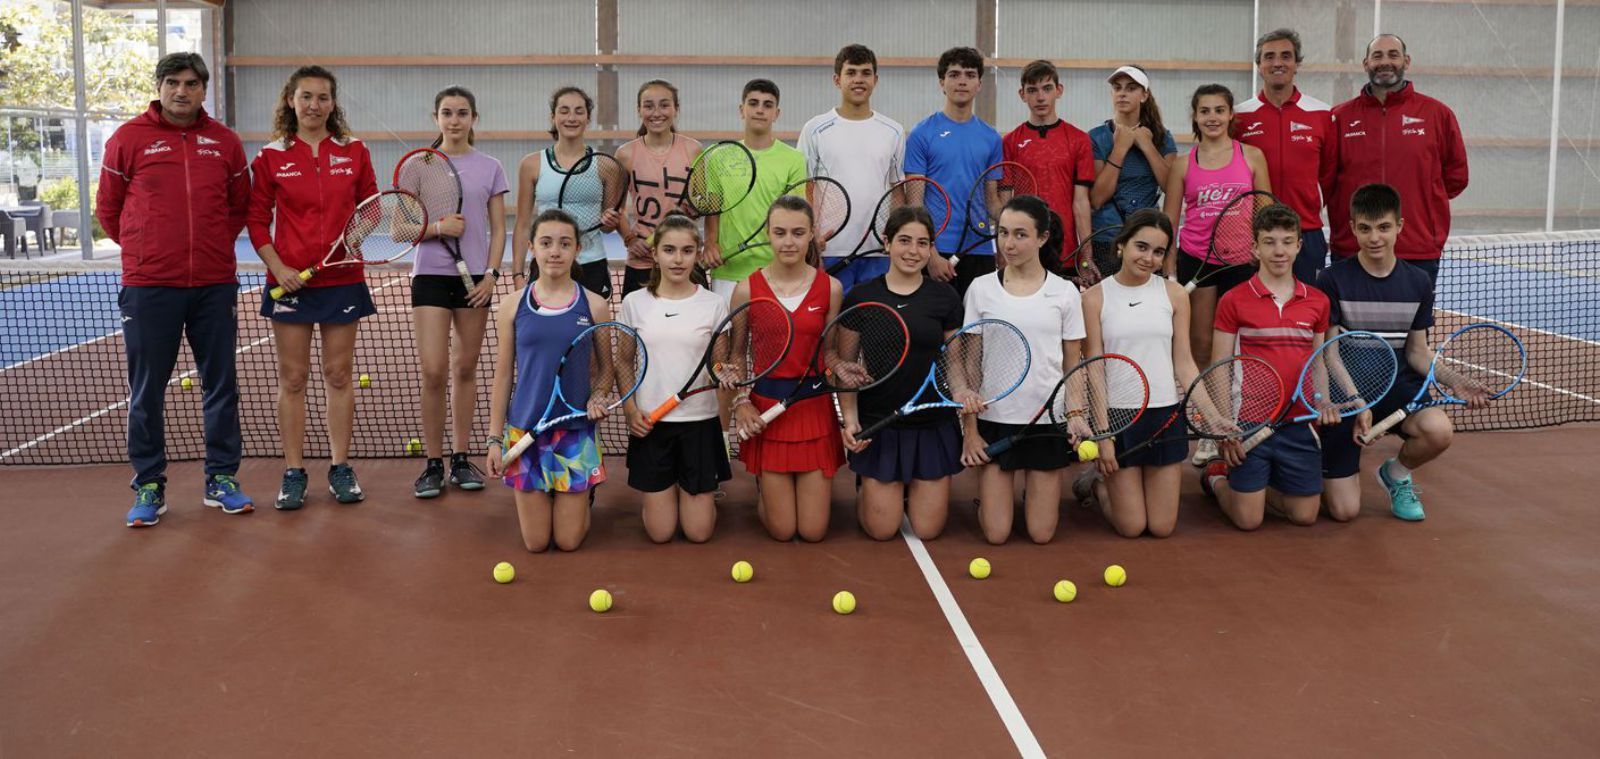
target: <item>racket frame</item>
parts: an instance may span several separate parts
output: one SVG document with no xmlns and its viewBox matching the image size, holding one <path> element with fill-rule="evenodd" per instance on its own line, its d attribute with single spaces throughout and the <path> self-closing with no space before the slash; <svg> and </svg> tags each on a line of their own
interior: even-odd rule
<svg viewBox="0 0 1600 759">
<path fill-rule="evenodd" d="M 678 392 L 661 403 L 647 415 L 652 426 L 677 408 L 681 402 L 695 395 L 720 387 L 717 368 L 721 365 L 715 354 L 718 338 L 726 332 L 732 332 L 735 318 L 742 313 L 748 313 L 757 303 L 770 303 L 782 315 L 785 332 L 782 348 L 770 366 L 735 383 L 734 387 L 748 387 L 771 373 L 785 358 L 793 343 L 793 317 L 777 300 L 770 298 L 753 298 L 728 314 L 715 329 L 698 365 L 693 373 Z M 711 381 L 696 385 L 696 380 L 704 373 Z M 753 331 L 749 330 L 747 321 L 745 341 L 749 341 Z"/>
<path fill-rule="evenodd" d="M 347 220 L 338 237 L 332 244 L 321 262 L 298 272 L 297 277 L 303 282 L 307 282 L 322 271 L 336 267 L 357 264 L 381 264 L 396 260 L 412 252 L 420 243 L 428 223 L 426 206 L 412 193 L 397 188 L 374 193 L 357 204 Z M 384 197 L 391 195 L 409 197 L 419 210 L 417 235 L 405 248 L 380 259 L 365 259 L 358 256 L 351 257 L 346 241 L 350 235 L 351 225 L 370 204 L 382 204 Z M 274 300 L 278 300 L 288 293 L 280 283 L 269 291 L 269 296 Z M 329 260 L 344 246 L 348 255 L 340 260 Z"/>
<path fill-rule="evenodd" d="M 614 328 L 632 336 L 637 350 L 637 360 L 642 368 L 635 372 L 632 386 L 625 391 L 620 391 L 617 399 L 605 407 L 608 412 L 619 408 L 637 392 L 648 369 L 648 357 L 647 348 L 635 329 L 620 322 L 608 321 L 591 325 L 579 333 L 564 350 L 561 360 L 557 364 L 549 398 L 538 422 L 502 455 L 502 462 L 507 465 L 520 457 L 533 443 L 536 437 L 558 424 L 587 416 L 587 409 L 575 409 L 565 398 L 562 392 L 560 377 L 573 351 L 582 340 L 604 328 Z M 558 400 L 569 409 L 567 413 L 552 417 Z"/>
<path fill-rule="evenodd" d="M 983 401 L 986 406 L 1007 397 L 1020 387 L 1031 370 L 1031 351 L 1025 337 L 1018 328 L 1006 321 L 997 319 L 983 319 L 965 325 L 941 345 L 939 353 L 930 367 L 924 381 L 910 399 L 889 415 L 875 422 L 855 435 L 857 440 L 868 440 L 896 421 L 925 410 L 940 408 L 962 408 L 962 404 L 950 398 L 939 388 L 938 377 L 940 362 L 960 337 L 981 334 L 978 330 L 988 327 L 1009 330 L 1014 333 L 1023 351 L 1022 370 L 1015 379 L 997 393 Z M 931 387 L 939 400 L 920 403 L 916 402 Z"/>
<path fill-rule="evenodd" d="M 1516 349 L 1519 361 L 1518 373 L 1504 388 L 1490 395 L 1487 400 L 1496 400 L 1504 396 L 1520 384 L 1526 374 L 1528 360 L 1526 348 L 1513 332 L 1499 325 L 1481 322 L 1462 327 L 1449 335 L 1434 352 L 1426 378 L 1412 400 L 1372 426 L 1361 438 L 1361 442 L 1369 443 L 1381 437 L 1409 416 L 1427 408 L 1448 405 L 1468 405 L 1468 402 L 1455 396 L 1447 389 L 1448 385 L 1439 381 L 1438 372 L 1441 359 L 1448 361 L 1447 350 L 1451 342 L 1461 335 L 1475 329 L 1490 329 L 1502 333 Z M 1439 397 L 1432 400 L 1423 400 L 1428 394 L 1430 388 L 1439 390 Z"/>
<path fill-rule="evenodd" d="M 1251 199 L 1255 206 L 1250 213 L 1252 231 L 1254 214 L 1266 205 L 1276 203 L 1277 199 L 1269 192 L 1261 190 L 1251 190 L 1242 193 L 1229 200 L 1217 218 L 1208 237 L 1206 257 L 1196 271 L 1195 276 L 1183 285 L 1186 292 L 1191 293 L 1199 287 L 1211 286 L 1209 281 L 1223 272 L 1255 263 L 1254 259 L 1231 263 L 1222 263 L 1216 256 L 1218 234 L 1222 229 L 1222 223 L 1232 208 L 1247 199 Z"/>
</svg>

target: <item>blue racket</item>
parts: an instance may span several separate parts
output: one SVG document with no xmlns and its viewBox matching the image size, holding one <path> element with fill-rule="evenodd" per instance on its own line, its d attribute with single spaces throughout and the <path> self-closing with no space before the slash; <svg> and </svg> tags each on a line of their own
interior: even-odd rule
<svg viewBox="0 0 1600 759">
<path fill-rule="evenodd" d="M 1024 336 L 1014 325 L 1001 320 L 985 319 L 966 325 L 944 342 L 920 389 L 905 403 L 892 413 L 864 429 L 854 437 L 859 440 L 867 440 L 897 420 L 925 410 L 941 408 L 963 408 L 962 399 L 976 399 L 987 405 L 1011 394 L 1022 384 L 1031 366 L 1031 352 Z"/>
<path fill-rule="evenodd" d="M 1527 357 L 1525 347 L 1511 332 L 1497 325 L 1482 323 L 1464 327 L 1451 334 L 1436 350 L 1425 381 L 1413 400 L 1372 427 L 1360 440 L 1365 444 L 1377 439 L 1408 416 L 1430 407 L 1449 405 L 1466 405 L 1477 400 L 1491 401 L 1504 396 L 1521 382 L 1527 370 Z M 1429 389 L 1438 389 L 1438 397 L 1430 397 Z"/>
<path fill-rule="evenodd" d="M 514 461 L 531 446 L 538 435 L 560 424 L 591 416 L 592 410 L 602 415 L 618 408 L 637 391 L 646 373 L 648 359 L 645 344 L 633 328 L 618 322 L 603 322 L 584 329 L 566 348 L 558 365 L 549 400 L 538 422 L 512 444 L 502 457 L 505 463 Z"/>
<path fill-rule="evenodd" d="M 1243 452 L 1250 451 L 1286 425 L 1310 422 L 1320 418 L 1324 410 L 1332 410 L 1342 419 L 1365 412 L 1388 394 L 1396 378 L 1399 365 L 1394 350 L 1384 338 L 1368 331 L 1348 331 L 1324 343 L 1307 361 L 1298 378 L 1293 400 L 1286 405 L 1272 424 L 1257 431 L 1242 443 Z M 1302 413 L 1291 415 L 1296 409 Z"/>
</svg>

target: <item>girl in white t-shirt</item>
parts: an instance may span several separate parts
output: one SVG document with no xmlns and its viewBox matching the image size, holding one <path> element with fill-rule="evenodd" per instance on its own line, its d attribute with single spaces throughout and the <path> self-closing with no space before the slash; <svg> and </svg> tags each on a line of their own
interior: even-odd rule
<svg viewBox="0 0 1600 759">
<path fill-rule="evenodd" d="M 627 456 L 629 486 L 643 493 L 643 520 L 648 536 L 657 543 L 669 542 L 680 527 L 687 540 L 698 543 L 710 540 L 716 520 L 714 495 L 719 483 L 732 477 L 718 414 L 718 392 L 707 392 L 691 396 L 652 426 L 648 415 L 683 387 L 699 365 L 714 332 L 728 314 L 727 302 L 704 287 L 704 274 L 695 266 L 702 240 L 694 223 L 682 214 L 668 214 L 655 229 L 651 246 L 655 262 L 646 286 L 625 296 L 618 320 L 638 330 L 650 357 L 650 366 L 637 393 L 624 404 L 630 434 Z"/>
<path fill-rule="evenodd" d="M 992 460 L 983 452 L 988 443 L 1022 432 L 1067 370 L 1080 361 L 1080 341 L 1085 337 L 1079 293 L 1074 285 L 1047 266 L 1059 266 L 1058 256 L 1040 254 L 1063 234 L 1043 200 L 1033 196 L 1017 196 L 1001 210 L 997 239 L 998 271 L 975 279 L 966 294 L 964 324 L 983 319 L 1000 319 L 1015 325 L 1026 337 L 1031 353 L 1031 369 L 1020 388 L 975 416 L 964 417 L 963 464 L 980 467 L 979 519 L 986 538 L 992 545 L 1006 542 L 1013 528 L 1015 472 L 1021 471 L 1025 478 L 1025 519 L 1029 537 L 1037 543 L 1050 542 L 1058 526 L 1062 469 L 1077 459 L 1066 438 L 1036 437 L 1024 440 Z"/>
<path fill-rule="evenodd" d="M 1143 209 L 1128 216 L 1113 245 L 1120 262 L 1115 274 L 1083 293 L 1087 355 L 1113 353 L 1128 356 L 1140 366 L 1149 385 L 1148 407 L 1129 430 L 1101 443 L 1097 467 L 1081 474 L 1073 483 L 1073 492 L 1083 503 L 1097 502 L 1107 521 L 1124 537 L 1137 537 L 1147 531 L 1158 538 L 1172 534 L 1179 511 L 1180 463 L 1188 452 L 1181 421 L 1162 432 L 1161 427 L 1178 409 L 1180 389 L 1188 386 L 1198 373 L 1189 349 L 1189 299 L 1181 285 L 1158 275 L 1168 258 L 1175 255 L 1171 222 L 1155 209 Z M 1163 441 L 1118 462 L 1118 455 L 1160 432 Z"/>
</svg>

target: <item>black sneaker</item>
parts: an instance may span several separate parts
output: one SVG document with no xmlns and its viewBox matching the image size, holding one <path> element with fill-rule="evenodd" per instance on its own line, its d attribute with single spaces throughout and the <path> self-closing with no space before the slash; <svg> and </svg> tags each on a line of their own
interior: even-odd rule
<svg viewBox="0 0 1600 759">
<path fill-rule="evenodd" d="M 430 499 L 438 496 L 443 492 L 444 469 L 443 459 L 438 458 L 429 458 L 425 470 L 415 481 L 414 490 L 415 497 L 421 499 Z"/>
<path fill-rule="evenodd" d="M 302 468 L 286 469 L 283 476 L 281 487 L 274 504 L 275 508 L 279 510 L 299 510 L 304 504 L 308 481 L 306 470 Z"/>
<path fill-rule="evenodd" d="M 464 490 L 480 490 L 484 488 L 484 474 L 470 459 L 467 453 L 459 452 L 452 454 L 450 469 L 450 482 Z"/>
<path fill-rule="evenodd" d="M 353 469 L 346 463 L 331 466 L 329 472 L 329 489 L 339 503 L 348 504 L 356 503 L 364 500 L 364 495 L 358 483 Z"/>
</svg>

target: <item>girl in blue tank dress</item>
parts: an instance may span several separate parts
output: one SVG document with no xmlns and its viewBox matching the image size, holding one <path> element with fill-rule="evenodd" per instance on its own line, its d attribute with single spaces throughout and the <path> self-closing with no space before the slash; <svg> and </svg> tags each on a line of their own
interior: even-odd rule
<svg viewBox="0 0 1600 759">
<path fill-rule="evenodd" d="M 579 285 L 576 261 L 580 247 L 576 222 L 564 212 L 554 208 L 540 213 L 532 223 L 533 272 L 529 283 L 514 302 L 506 302 L 497 317 L 498 334 L 506 336 L 496 357 L 490 430 L 506 430 L 507 436 L 488 439 L 487 468 L 515 490 L 515 501 L 524 544 L 530 552 L 543 552 L 553 542 L 560 550 L 576 550 L 586 537 L 590 522 L 591 490 L 606 479 L 595 425 L 606 413 L 591 407 L 589 417 L 562 424 L 542 433 L 520 457 L 502 467 L 501 453 L 538 421 L 549 399 L 557 366 L 566 347 L 588 326 L 611 320 L 607 300 Z M 514 396 L 512 392 L 513 375 L 517 381 Z"/>
</svg>

